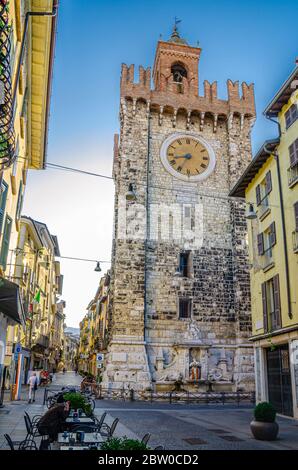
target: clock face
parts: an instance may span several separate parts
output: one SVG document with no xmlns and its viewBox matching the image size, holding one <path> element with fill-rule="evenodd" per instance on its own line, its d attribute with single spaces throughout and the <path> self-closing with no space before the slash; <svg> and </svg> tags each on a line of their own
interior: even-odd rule
<svg viewBox="0 0 298 470">
<path fill-rule="evenodd" d="M 214 153 L 209 144 L 200 137 L 186 134 L 173 134 L 172 136 L 168 137 L 162 146 L 161 153 L 161 159 L 166 169 L 174 176 L 185 181 L 199 181 L 208 177 L 213 170 L 215 165 L 215 158 Z"/>
</svg>

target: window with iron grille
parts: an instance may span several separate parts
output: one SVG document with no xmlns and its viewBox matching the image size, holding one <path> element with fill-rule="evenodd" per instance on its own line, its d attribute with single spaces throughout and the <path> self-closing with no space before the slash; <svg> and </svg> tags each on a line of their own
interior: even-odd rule
<svg viewBox="0 0 298 470">
<path fill-rule="evenodd" d="M 189 298 L 179 298 L 179 318 L 181 319 L 190 318 L 191 316 L 192 300 Z"/>
<path fill-rule="evenodd" d="M 297 105 L 295 104 L 293 104 L 288 110 L 285 114 L 286 129 L 287 129 L 295 122 L 298 117 L 298 112 Z"/>
</svg>

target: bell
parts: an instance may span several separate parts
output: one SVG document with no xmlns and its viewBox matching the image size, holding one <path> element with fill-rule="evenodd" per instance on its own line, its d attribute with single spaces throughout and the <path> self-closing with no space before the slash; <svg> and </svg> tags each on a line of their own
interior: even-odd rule
<svg viewBox="0 0 298 470">
<path fill-rule="evenodd" d="M 100 262 L 98 262 L 97 261 L 96 266 L 94 270 L 96 272 L 101 272 Z"/>
<path fill-rule="evenodd" d="M 246 216 L 247 219 L 252 220 L 257 218 L 257 215 L 254 209 L 252 204 L 249 204 L 249 208 L 247 213 Z"/>
</svg>

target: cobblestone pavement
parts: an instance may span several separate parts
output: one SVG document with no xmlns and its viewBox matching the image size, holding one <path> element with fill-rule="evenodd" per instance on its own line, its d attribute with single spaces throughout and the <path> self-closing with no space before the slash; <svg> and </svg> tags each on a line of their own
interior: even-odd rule
<svg viewBox="0 0 298 470">
<path fill-rule="evenodd" d="M 212 450 L 217 449 L 246 450 L 277 450 L 298 449 L 298 420 L 277 417 L 280 428 L 279 439 L 274 442 L 263 442 L 254 440 L 251 435 L 249 426 L 252 416 L 252 408 L 244 405 L 238 408 L 233 405 L 213 405 L 179 404 L 135 402 L 126 402 L 110 400 L 97 400 L 95 412 L 99 417 L 104 410 L 108 412 L 106 421 L 110 424 L 117 416 L 120 420 L 114 435 L 141 439 L 147 432 L 151 433 L 149 444 L 152 448 L 158 445 L 164 445 L 166 450 Z M 10 434 L 15 441 L 22 441 L 26 435 L 25 425 L 23 416 L 25 411 L 32 415 L 45 413 L 46 409 L 43 405 L 43 398 L 44 390 L 40 387 L 36 395 L 36 402 L 28 405 L 27 398 L 27 390 L 25 386 L 22 395 L 22 400 L 13 402 L 6 401 L 4 408 L 0 410 L 0 449 L 7 449 L 4 433 Z M 49 387 L 53 389 L 67 385 L 79 385 L 82 378 L 71 371 L 64 374 L 56 374 L 56 381 Z"/>
<path fill-rule="evenodd" d="M 158 445 L 164 445 L 167 450 L 248 450 L 281 450 L 298 449 L 298 424 L 297 420 L 278 417 L 277 421 L 280 427 L 279 439 L 273 442 L 264 442 L 255 440 L 252 436 L 250 430 L 250 422 L 252 418 L 252 407 L 243 406 L 239 408 L 232 405 L 205 405 L 162 404 L 132 403 L 109 401 L 97 401 L 97 406 L 106 410 L 111 417 L 118 417 L 123 426 L 132 431 L 136 437 L 142 438 L 145 433 L 150 432 L 151 436 L 149 444 L 152 448 Z"/>
</svg>

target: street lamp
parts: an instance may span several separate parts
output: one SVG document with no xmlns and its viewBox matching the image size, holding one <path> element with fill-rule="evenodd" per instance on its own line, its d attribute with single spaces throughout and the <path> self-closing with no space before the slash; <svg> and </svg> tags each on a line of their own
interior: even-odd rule
<svg viewBox="0 0 298 470">
<path fill-rule="evenodd" d="M 96 266 L 94 270 L 96 272 L 101 272 L 100 262 L 98 261 L 97 260 Z"/>
<path fill-rule="evenodd" d="M 129 183 L 129 187 L 128 191 L 126 195 L 126 200 L 131 201 L 135 201 L 136 199 L 136 194 L 134 190 L 133 185 L 132 183 Z"/>
<path fill-rule="evenodd" d="M 254 209 L 253 204 L 250 203 L 249 206 L 248 213 L 247 211 L 246 217 L 247 219 L 252 220 L 256 219 L 257 217 L 257 215 Z"/>
</svg>

